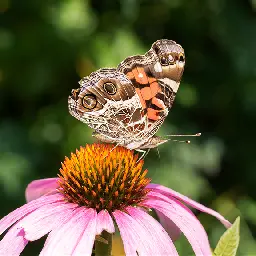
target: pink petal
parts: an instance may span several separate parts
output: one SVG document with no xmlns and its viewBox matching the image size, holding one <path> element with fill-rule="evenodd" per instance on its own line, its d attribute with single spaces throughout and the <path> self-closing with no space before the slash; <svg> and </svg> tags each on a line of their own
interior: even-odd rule
<svg viewBox="0 0 256 256">
<path fill-rule="evenodd" d="M 0 242 L 0 255 L 5 256 L 5 255 L 16 256 L 20 255 L 21 253 L 24 249 L 28 242 L 24 237 L 24 231 L 22 228 L 18 228 L 15 224 L 15 226 L 11 228 L 11 229 L 4 237 Z"/>
<path fill-rule="evenodd" d="M 175 241 L 180 237 L 181 233 L 181 231 L 174 222 L 170 220 L 170 219 L 160 212 L 156 210 L 157 215 L 161 224 L 173 241 Z"/>
<path fill-rule="evenodd" d="M 91 209 L 87 209 L 83 207 L 79 207 L 73 212 L 73 216 L 69 218 L 68 222 L 61 224 L 63 225 L 54 230 L 49 234 L 44 247 L 40 254 L 41 255 L 52 255 L 56 256 L 60 255 L 74 255 L 73 253 L 76 249 L 76 248 L 83 239 L 86 228 L 89 222 L 91 221 L 95 222 L 95 231 L 90 234 L 86 234 L 90 238 L 95 237 L 96 229 L 96 214 L 95 210 Z M 88 241 L 88 243 L 83 244 L 85 250 L 91 253 L 93 245 L 93 241 Z M 88 253 L 83 255 L 89 255 Z"/>
<path fill-rule="evenodd" d="M 103 230 L 105 230 L 109 233 L 114 233 L 115 231 L 115 229 L 113 221 L 111 217 L 108 212 L 109 211 L 103 210 L 97 214 L 97 226 L 96 231 L 97 229 L 97 235 L 99 235 L 101 234 Z"/>
<path fill-rule="evenodd" d="M 61 224 L 66 222 L 73 214 L 74 209 L 78 207 L 76 206 L 78 205 L 64 202 L 58 202 L 43 206 L 30 214 L 21 220 L 18 225 L 24 229 L 25 234 L 25 238 L 30 241 L 36 240 L 40 238 L 54 229 L 58 228 Z"/>
<path fill-rule="evenodd" d="M 154 194 L 154 200 L 153 197 L 146 200 L 143 203 L 144 206 L 153 208 L 163 213 L 167 217 L 171 220 L 177 225 L 187 238 L 191 245 L 196 255 L 200 256 L 205 255 L 211 255 L 211 251 L 207 235 L 203 227 L 196 217 L 192 213 L 187 207 L 181 204 L 178 200 L 174 199 L 167 198 L 168 202 L 166 200 L 162 200 L 159 198 L 166 199 L 166 197 L 156 192 L 151 192 L 151 194 Z"/>
<path fill-rule="evenodd" d="M 146 230 L 147 234 L 147 238 L 150 242 L 155 250 L 155 255 L 173 255 L 171 256 L 178 255 L 178 254 L 174 245 L 172 241 L 165 230 L 164 229 L 156 220 L 147 213 L 144 211 L 138 208 L 132 207 L 127 207 L 126 209 L 130 216 L 140 224 Z"/>
<path fill-rule="evenodd" d="M 154 256 L 158 254 L 158 247 L 155 246 L 155 243 L 152 243 L 151 238 L 152 240 L 152 235 L 149 233 L 144 224 L 142 226 L 141 222 L 137 222 L 134 218 L 127 214 L 121 211 L 117 210 L 117 211 L 113 212 L 116 222 L 120 231 L 121 236 L 123 241 L 125 253 L 130 256 L 144 255 L 149 256 Z M 176 255 L 178 254 L 173 254 Z"/>
<path fill-rule="evenodd" d="M 139 255 L 135 252 L 138 251 L 139 244 L 143 244 L 143 238 L 139 236 L 138 232 L 139 234 L 140 227 L 138 227 L 132 217 L 131 217 L 125 213 L 118 210 L 114 212 L 113 213 L 113 217 L 114 216 L 120 232 L 123 242 L 124 248 L 126 255 L 131 256 L 135 256 Z M 147 254 L 150 255 L 152 254 Z"/>
<path fill-rule="evenodd" d="M 97 219 L 97 214 L 95 210 L 91 209 L 90 210 L 90 216 L 89 214 L 86 216 L 87 220 L 85 221 L 84 219 L 84 225 L 86 226 L 83 234 L 81 238 L 72 255 L 73 256 L 82 256 L 80 255 L 87 256 L 91 256 L 92 252 L 93 245 L 95 240 L 96 233 Z"/>
<path fill-rule="evenodd" d="M 180 200 L 193 207 L 194 208 L 211 215 L 215 217 L 227 228 L 229 228 L 231 225 L 232 224 L 221 215 L 217 212 L 209 208 L 208 208 L 201 204 L 171 189 L 157 184 L 151 184 L 153 183 L 150 184 L 146 187 L 153 190 L 151 191 L 155 191 L 167 196 L 168 197 L 174 197 Z"/>
<path fill-rule="evenodd" d="M 43 195 L 53 192 L 56 192 L 56 188 L 58 187 L 58 182 L 57 184 L 58 178 L 46 178 L 48 179 L 44 179 L 36 180 L 32 181 L 27 187 L 25 193 L 26 201 L 29 202 L 42 196 Z"/>
<path fill-rule="evenodd" d="M 34 210 L 43 206 L 44 205 L 60 201 L 63 201 L 63 196 L 60 194 L 54 194 L 56 195 L 43 196 L 38 199 L 26 204 L 19 208 L 18 208 L 0 220 L 0 235 L 8 228 L 18 220 L 22 218 L 29 213 L 34 211 Z"/>
</svg>

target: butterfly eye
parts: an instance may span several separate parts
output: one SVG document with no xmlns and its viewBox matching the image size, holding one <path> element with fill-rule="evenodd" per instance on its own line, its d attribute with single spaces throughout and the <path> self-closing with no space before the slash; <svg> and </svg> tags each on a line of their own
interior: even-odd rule
<svg viewBox="0 0 256 256">
<path fill-rule="evenodd" d="M 88 94 L 84 96 L 82 100 L 82 104 L 84 108 L 91 109 L 95 108 L 95 107 L 97 104 L 96 96 L 92 94 Z"/>
<path fill-rule="evenodd" d="M 169 54 L 168 57 L 168 64 L 172 64 L 170 65 L 174 64 L 175 60 L 171 54 Z"/>
<path fill-rule="evenodd" d="M 161 65 L 166 66 L 168 65 L 168 59 L 164 56 L 163 55 L 160 59 Z"/>
<path fill-rule="evenodd" d="M 185 60 L 184 55 L 182 53 L 179 57 L 179 61 L 182 62 L 186 61 Z"/>
<path fill-rule="evenodd" d="M 103 86 L 104 89 L 108 94 L 113 95 L 115 94 L 117 90 L 116 86 L 112 83 L 110 82 L 106 82 L 108 83 L 104 83 Z"/>
</svg>

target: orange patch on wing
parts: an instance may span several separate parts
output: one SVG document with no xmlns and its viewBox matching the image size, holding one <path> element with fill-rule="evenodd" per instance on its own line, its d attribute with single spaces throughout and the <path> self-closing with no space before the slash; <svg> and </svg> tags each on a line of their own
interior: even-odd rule
<svg viewBox="0 0 256 256">
<path fill-rule="evenodd" d="M 158 112 L 160 112 L 151 108 L 148 108 L 147 111 L 147 115 L 149 119 L 154 120 L 155 120 L 155 121 L 160 119 L 159 115 L 158 117 Z"/>
<path fill-rule="evenodd" d="M 156 81 L 152 83 L 151 82 L 150 86 L 152 97 L 151 98 L 155 97 L 157 93 L 161 91 L 161 89 Z"/>
<path fill-rule="evenodd" d="M 138 83 L 143 84 L 148 84 L 148 78 L 144 70 L 144 68 L 140 67 L 135 67 L 132 71 L 134 75 L 134 77 Z"/>
<path fill-rule="evenodd" d="M 139 88 L 135 88 L 135 90 L 138 95 L 140 99 L 141 104 L 143 109 L 146 108 L 146 104 L 143 96 L 140 89 Z"/>
<path fill-rule="evenodd" d="M 134 79 L 134 75 L 132 71 L 131 71 L 127 73 L 126 72 L 126 76 L 131 80 L 132 79 Z"/>
<path fill-rule="evenodd" d="M 145 87 L 140 90 L 142 95 L 143 99 L 148 100 L 149 100 L 153 97 L 152 92 L 150 87 Z"/>
<path fill-rule="evenodd" d="M 154 77 L 148 77 L 148 81 L 150 84 L 157 81 Z"/>
<path fill-rule="evenodd" d="M 153 104 L 162 109 L 165 109 L 165 106 L 162 101 L 155 97 L 153 97 L 152 102 Z"/>
</svg>

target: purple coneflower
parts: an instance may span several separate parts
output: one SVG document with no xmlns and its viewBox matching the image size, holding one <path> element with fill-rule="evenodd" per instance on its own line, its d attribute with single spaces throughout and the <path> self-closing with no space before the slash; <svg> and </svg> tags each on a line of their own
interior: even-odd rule
<svg viewBox="0 0 256 256">
<path fill-rule="evenodd" d="M 0 234 L 9 229 L 0 242 L 0 255 L 20 255 L 29 241 L 34 241 L 48 234 L 46 241 L 40 255 L 76 255 L 80 256 L 91 255 L 95 246 L 95 255 L 111 255 L 112 235 L 118 227 L 122 238 L 126 255 L 130 256 L 145 255 L 161 256 L 172 255 L 178 255 L 173 241 L 182 231 L 190 243 L 196 255 L 212 255 L 207 235 L 202 225 L 186 204 L 214 216 L 227 227 L 231 226 L 229 222 L 218 213 L 170 189 L 160 185 L 150 183 L 150 179 L 146 178 L 147 170 L 143 171 L 143 160 L 138 161 L 138 155 L 134 155 L 133 151 L 120 147 L 115 148 L 111 145 L 95 144 L 83 147 L 69 158 L 66 157 L 61 169 L 59 177 L 34 181 L 27 186 L 26 197 L 28 203 L 12 212 L 0 220 Z M 157 213 L 160 223 L 148 213 L 153 209 Z M 101 236 L 96 239 L 97 234 Z"/>
</svg>

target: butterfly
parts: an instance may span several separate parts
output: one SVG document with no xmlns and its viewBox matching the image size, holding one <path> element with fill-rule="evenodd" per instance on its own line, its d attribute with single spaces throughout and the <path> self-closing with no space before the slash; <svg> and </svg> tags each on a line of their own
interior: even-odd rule
<svg viewBox="0 0 256 256">
<path fill-rule="evenodd" d="M 116 68 L 106 68 L 100 69 L 83 78 L 79 82 L 80 87 L 77 89 L 73 89 L 68 99 L 68 105 L 70 114 L 79 120 L 85 123 L 94 130 L 93 136 L 103 142 L 112 143 L 123 146 L 129 149 L 141 150 L 154 148 L 161 144 L 166 142 L 167 140 L 155 135 L 163 123 L 169 112 L 172 106 L 179 87 L 185 64 L 185 56 L 183 48 L 174 41 L 166 39 L 155 41 L 149 51 L 142 55 L 131 56 L 122 61 Z"/>
</svg>

